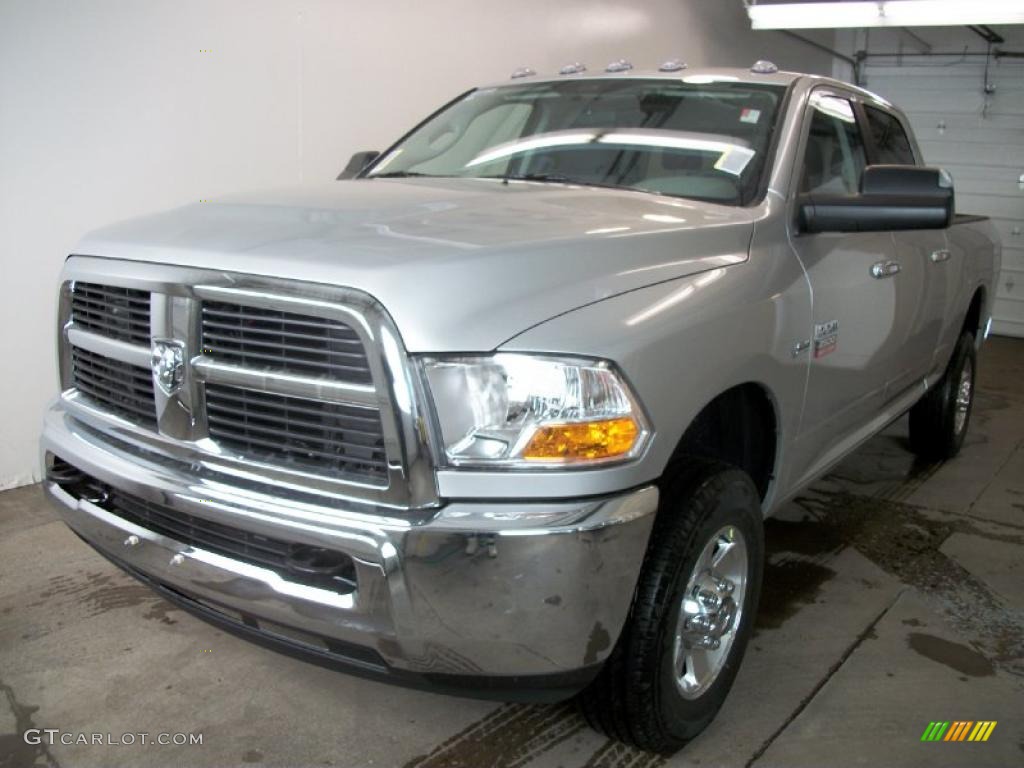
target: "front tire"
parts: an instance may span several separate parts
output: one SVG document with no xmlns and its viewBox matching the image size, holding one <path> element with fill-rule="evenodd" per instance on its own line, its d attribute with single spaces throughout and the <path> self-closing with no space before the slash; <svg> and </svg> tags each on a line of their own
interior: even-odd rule
<svg viewBox="0 0 1024 768">
<path fill-rule="evenodd" d="M 692 459 L 662 486 L 662 500 L 627 624 L 599 676 L 580 696 L 581 709 L 589 724 L 614 738 L 652 752 L 667 753 L 677 750 L 708 726 L 730 690 L 750 636 L 761 589 L 764 554 L 763 522 L 757 490 L 748 474 L 723 464 Z"/>
<path fill-rule="evenodd" d="M 963 444 L 967 432 L 974 399 L 974 383 L 976 367 L 976 354 L 973 334 L 964 332 L 958 341 L 947 369 L 943 376 L 929 392 L 910 409 L 909 432 L 911 450 L 923 458 L 934 460 L 947 460 L 957 455 Z"/>
</svg>

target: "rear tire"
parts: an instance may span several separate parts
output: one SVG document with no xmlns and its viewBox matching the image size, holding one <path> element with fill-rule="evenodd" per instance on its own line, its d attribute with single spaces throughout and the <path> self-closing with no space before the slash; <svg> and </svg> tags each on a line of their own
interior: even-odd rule
<svg viewBox="0 0 1024 768">
<path fill-rule="evenodd" d="M 947 369 L 943 376 L 929 392 L 910 409 L 909 424 L 910 449 L 923 458 L 934 460 L 945 460 L 955 457 L 962 447 L 968 428 L 973 405 L 976 358 L 974 336 L 965 331 L 958 341 Z"/>
<path fill-rule="evenodd" d="M 750 637 L 760 593 L 764 558 L 763 520 L 757 490 L 748 474 L 724 464 L 691 458 L 663 483 L 661 502 L 628 621 L 598 678 L 579 697 L 580 708 L 591 725 L 609 736 L 645 750 L 662 753 L 674 752 L 702 731 L 714 717 L 730 689 Z"/>
</svg>

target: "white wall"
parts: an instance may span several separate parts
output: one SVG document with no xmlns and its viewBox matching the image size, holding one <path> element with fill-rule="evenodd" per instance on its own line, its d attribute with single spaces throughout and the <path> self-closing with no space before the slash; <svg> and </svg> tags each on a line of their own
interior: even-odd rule
<svg viewBox="0 0 1024 768">
<path fill-rule="evenodd" d="M 858 51 L 866 51 L 872 54 L 896 54 L 882 58 L 870 58 L 865 65 L 926 66 L 932 65 L 941 67 L 950 63 L 950 59 L 924 58 L 916 55 L 927 51 L 933 56 L 946 53 L 969 54 L 963 60 L 984 63 L 984 58 L 977 55 L 986 53 L 987 47 L 986 41 L 965 26 L 943 26 L 937 27 L 842 29 L 835 31 L 833 49 L 852 58 Z M 992 46 L 992 51 L 999 49 L 1020 52 L 1024 47 L 1024 25 L 1000 25 L 990 27 L 1004 38 L 1004 43 Z M 851 81 L 853 76 L 852 68 L 846 63 L 836 59 L 832 76 Z"/>
<path fill-rule="evenodd" d="M 987 43 L 979 36 L 964 26 L 942 26 L 938 27 L 916 27 L 908 29 L 880 28 L 841 31 L 837 38 L 837 47 L 850 56 L 857 50 L 866 50 L 872 53 L 916 53 L 924 51 L 923 44 L 930 45 L 933 53 L 962 52 L 985 53 Z M 1024 25 L 999 25 L 990 27 L 1004 38 L 1004 43 L 993 46 L 993 51 L 997 48 L 1019 51 L 1024 43 Z M 906 59 L 904 63 L 910 63 L 910 59 Z"/>
<path fill-rule="evenodd" d="M 376 3 L 335 0 L 0 0 L 0 429 L 0 489 L 38 479 L 36 440 L 44 404 L 55 395 L 55 290 L 62 261 L 83 232 L 111 221 L 240 189 L 334 178 L 353 150 L 383 147 L 435 107 L 477 82 L 503 78 L 519 64 L 550 72 L 566 61 L 581 60 L 595 68 L 623 55 L 644 68 L 676 55 L 694 64 L 748 65 L 758 58 L 771 58 L 784 67 L 826 73 L 832 68 L 829 57 L 772 32 L 751 33 L 740 0 L 635 0 L 631 2 L 523 0 L 380 0 Z"/>
<path fill-rule="evenodd" d="M 986 53 L 986 43 L 967 28 L 915 28 L 915 35 L 933 46 L 932 57 L 890 56 L 870 57 L 863 71 L 865 86 L 904 108 L 923 152 L 925 162 L 945 168 L 953 175 L 957 211 L 989 216 L 1002 244 L 1002 267 L 996 282 L 992 333 L 1024 338 L 1024 192 L 1018 180 L 1024 168 L 1024 60 L 1010 57 L 989 60 L 987 75 L 985 55 L 962 56 L 965 47 L 969 53 Z M 893 30 L 873 30 L 868 40 L 863 32 L 852 43 L 878 54 L 915 51 L 915 42 Z M 995 28 L 1006 40 L 997 47 L 1010 51 L 1024 51 L 1024 26 Z M 984 89 L 986 81 L 994 89 L 988 94 Z"/>
</svg>

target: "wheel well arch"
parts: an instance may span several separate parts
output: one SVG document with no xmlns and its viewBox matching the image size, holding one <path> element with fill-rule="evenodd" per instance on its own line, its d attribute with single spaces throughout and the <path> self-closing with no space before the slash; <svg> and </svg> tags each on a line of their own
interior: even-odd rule
<svg viewBox="0 0 1024 768">
<path fill-rule="evenodd" d="M 776 401 L 768 387 L 756 382 L 746 382 L 727 389 L 710 400 L 690 423 L 675 448 L 666 468 L 666 475 L 680 462 L 694 456 L 722 461 L 745 470 L 751 477 L 763 501 L 776 471 L 779 423 Z"/>
<path fill-rule="evenodd" d="M 981 323 L 982 317 L 982 311 L 985 304 L 985 287 L 979 286 L 974 293 L 965 316 L 962 331 L 968 331 L 977 338 Z"/>
</svg>

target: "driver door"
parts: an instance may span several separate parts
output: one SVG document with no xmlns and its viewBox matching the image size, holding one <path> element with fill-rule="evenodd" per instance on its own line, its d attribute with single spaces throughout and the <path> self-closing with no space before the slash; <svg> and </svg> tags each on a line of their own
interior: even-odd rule
<svg viewBox="0 0 1024 768">
<path fill-rule="evenodd" d="M 804 267 L 812 292 L 812 324 L 794 348 L 794 357 L 806 360 L 808 373 L 803 416 L 795 449 L 803 481 L 837 460 L 860 439 L 885 406 L 886 385 L 906 335 L 906 318 L 900 310 L 903 281 L 891 232 L 794 233 L 790 242 Z M 803 149 L 794 193 L 856 193 L 867 158 L 863 131 L 853 104 L 853 96 L 840 91 L 818 89 L 812 94 L 804 121 Z"/>
</svg>

